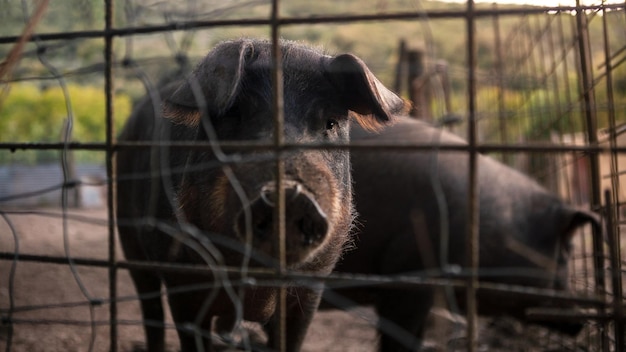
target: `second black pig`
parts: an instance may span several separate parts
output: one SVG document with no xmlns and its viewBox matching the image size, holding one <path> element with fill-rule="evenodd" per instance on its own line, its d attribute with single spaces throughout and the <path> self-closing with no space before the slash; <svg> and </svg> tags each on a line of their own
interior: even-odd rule
<svg viewBox="0 0 626 352">
<path fill-rule="evenodd" d="M 468 153 L 464 151 L 439 151 L 434 149 L 423 151 L 353 151 L 352 157 L 355 198 L 359 224 L 354 249 L 347 252 L 337 266 L 336 272 L 387 275 L 415 273 L 425 269 L 439 269 L 443 262 L 458 268 L 466 266 L 466 238 L 468 218 Z M 598 225 L 598 218 L 592 213 L 569 206 L 525 175 L 489 157 L 478 155 L 478 170 L 480 258 L 480 280 L 545 288 L 567 289 L 567 265 L 572 235 L 577 228 L 587 223 Z M 381 321 L 379 327 L 381 351 L 414 351 L 421 343 L 425 322 L 433 303 L 433 289 L 416 290 L 367 287 L 327 290 L 328 301 L 337 304 L 374 304 Z M 461 138 L 422 122 L 400 117 L 397 123 L 378 133 L 371 133 L 358 128 L 353 129 L 352 140 L 391 144 L 398 141 L 437 145 L 466 145 Z M 502 298 L 496 299 L 478 299 L 480 313 L 521 315 L 525 306 L 536 303 Z M 337 297 L 349 299 L 337 301 Z"/>
</svg>

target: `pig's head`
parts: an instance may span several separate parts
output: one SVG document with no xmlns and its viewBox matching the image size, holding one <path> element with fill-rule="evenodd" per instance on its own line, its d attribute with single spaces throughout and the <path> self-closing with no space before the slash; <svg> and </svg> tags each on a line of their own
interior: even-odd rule
<svg viewBox="0 0 626 352">
<path fill-rule="evenodd" d="M 509 216 L 505 217 L 506 226 L 500 224 L 501 233 L 498 237 L 502 242 L 502 250 L 495 252 L 491 251 L 492 256 L 486 257 L 482 265 L 495 268 L 494 273 L 486 277 L 492 276 L 498 279 L 493 281 L 564 290 L 568 288 L 568 264 L 572 248 L 572 239 L 575 234 L 580 233 L 580 229 L 588 223 L 599 228 L 601 222 L 596 214 L 567 205 L 556 197 L 546 192 L 537 192 L 529 191 L 529 195 L 521 200 L 511 209 L 514 213 Z M 497 273 L 502 268 L 502 274 Z M 491 244 L 485 245 L 488 249 Z"/>
<path fill-rule="evenodd" d="M 565 291 L 569 289 L 569 281 L 568 266 L 573 247 L 572 241 L 575 234 L 580 233 L 581 228 L 588 224 L 599 229 L 601 225 L 599 217 L 594 213 L 567 205 L 552 195 L 542 192 L 530 193 L 527 198 L 521 198 L 518 209 L 519 214 L 513 214 L 508 233 L 502 235 L 504 248 L 499 254 L 493 255 L 491 259 L 498 258 L 499 264 L 493 263 L 484 279 L 489 281 Z M 495 312 L 504 312 L 525 319 L 527 309 L 534 307 L 547 307 L 564 306 L 561 302 L 522 296 L 511 299 L 495 299 L 486 293 L 486 299 L 481 300 L 482 309 L 486 315 Z M 582 328 L 582 324 L 534 321 L 566 333 L 575 334 Z M 572 304 L 563 304 L 567 307 L 572 308 Z"/>
<path fill-rule="evenodd" d="M 275 233 L 273 217 L 278 187 L 285 189 L 286 214 L 286 256 L 288 267 L 304 270 L 332 265 L 339 255 L 347 239 L 353 219 L 349 153 L 345 150 L 307 150 L 286 151 L 283 155 L 285 174 L 281 185 L 276 184 L 276 154 L 269 151 L 237 151 L 242 162 L 227 166 L 209 167 L 218 158 L 213 151 L 195 151 L 189 156 L 183 181 L 178 193 L 180 206 L 188 221 L 203 231 L 220 234 L 252 245 L 255 251 L 274 257 L 273 246 Z M 350 54 L 328 56 L 304 46 L 289 42 L 281 42 L 283 82 L 284 139 L 286 143 L 347 143 L 349 139 L 349 126 L 351 119 L 368 128 L 375 128 L 389 121 L 392 114 L 405 109 L 405 102 L 382 85 L 360 59 Z M 274 139 L 275 126 L 272 108 L 272 43 L 244 39 L 220 44 L 209 53 L 189 77 L 164 103 L 164 115 L 175 123 L 197 127 L 197 141 L 255 141 L 271 143 Z"/>
<path fill-rule="evenodd" d="M 580 234 L 582 227 L 588 224 L 600 230 L 601 226 L 599 217 L 592 212 L 567 205 L 560 202 L 557 202 L 544 209 L 538 207 L 537 212 L 538 221 L 526 225 L 530 227 L 528 231 L 531 235 L 529 248 L 535 248 L 538 255 L 534 260 L 531 253 L 523 257 L 540 268 L 546 268 L 549 275 L 540 281 L 546 282 L 543 286 L 560 290 L 569 290 L 569 263 L 573 249 L 573 239 L 576 234 Z M 509 242 L 509 248 L 516 247 Z"/>
</svg>

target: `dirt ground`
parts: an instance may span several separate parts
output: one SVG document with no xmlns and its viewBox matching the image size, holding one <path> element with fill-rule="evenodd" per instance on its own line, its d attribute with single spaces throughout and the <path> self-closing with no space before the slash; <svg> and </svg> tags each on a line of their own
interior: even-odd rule
<svg viewBox="0 0 626 352">
<path fill-rule="evenodd" d="M 109 351 L 109 282 L 107 268 L 77 266 L 74 273 L 69 265 L 6 260 L 0 262 L 0 312 L 4 323 L 0 327 L 0 350 L 5 350 L 10 339 L 9 351 Z M 67 242 L 64 242 L 64 227 L 57 208 L 46 208 L 23 214 L 25 210 L 7 211 L 4 221 L 0 221 L 0 252 L 33 255 L 65 257 L 69 253 L 71 257 L 107 260 L 107 229 L 105 209 L 71 210 L 66 229 Z M 373 326 L 376 318 L 372 309 L 360 308 L 351 312 L 331 311 L 317 313 L 304 344 L 304 351 L 375 351 L 377 338 Z M 592 347 L 548 332 L 544 329 L 524 326 L 510 319 L 482 320 L 478 350 L 491 351 L 590 351 Z M 118 277 L 118 350 L 130 351 L 143 344 L 140 309 L 127 271 L 120 270 Z M 450 323 L 453 319 L 447 312 L 436 310 L 434 328 L 429 331 L 424 350 L 433 351 L 464 351 L 463 324 L 455 325 Z M 174 329 L 167 329 L 168 350 L 178 351 L 176 335 Z M 14 323 L 13 334 L 4 322 L 12 305 L 14 309 L 11 319 Z"/>
</svg>

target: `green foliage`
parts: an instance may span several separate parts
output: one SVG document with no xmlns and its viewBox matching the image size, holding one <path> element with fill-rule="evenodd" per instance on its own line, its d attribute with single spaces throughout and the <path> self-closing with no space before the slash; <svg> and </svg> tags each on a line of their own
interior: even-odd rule
<svg viewBox="0 0 626 352">
<path fill-rule="evenodd" d="M 481 112 L 479 116 L 481 129 L 485 132 L 485 140 L 492 142 L 498 142 L 504 139 L 510 140 L 511 136 L 519 135 L 521 131 L 525 130 L 524 121 L 516 114 L 521 110 L 524 101 L 524 97 L 520 91 L 508 90 L 498 91 L 497 87 L 487 87 L 478 90 L 477 97 L 477 111 Z M 499 111 L 500 104 L 502 104 L 502 111 Z"/>
<path fill-rule="evenodd" d="M 67 85 L 67 96 L 62 88 L 57 86 L 44 89 L 40 89 L 34 84 L 12 84 L 7 93 L 1 101 L 0 110 L 0 139 L 4 142 L 58 142 L 63 141 L 63 133 L 65 124 L 70 114 L 73 118 L 72 135 L 72 141 L 83 142 L 105 142 L 105 96 L 102 88 L 90 86 Z M 0 163 L 9 161 L 30 163 L 41 161 L 58 160 L 56 152 L 42 151 L 42 152 L 25 154 L 18 152 L 11 155 L 0 154 Z M 131 100 L 127 95 L 117 94 L 114 101 L 115 121 L 115 130 L 122 127 L 125 119 L 131 112 Z M 80 151 L 76 156 L 80 160 Z"/>
<path fill-rule="evenodd" d="M 586 128 L 582 107 L 578 102 L 577 49 L 566 51 L 567 72 L 558 72 L 559 89 L 554 89 L 546 76 L 551 64 L 550 43 L 555 47 L 557 57 L 563 48 L 575 42 L 573 17 L 569 12 L 550 15 L 500 16 L 496 23 L 491 16 L 476 17 L 475 34 L 479 125 L 481 135 L 488 141 L 500 141 L 500 134 L 505 134 L 508 142 L 547 138 L 551 131 L 576 132 Z M 452 112 L 466 116 L 468 93 L 467 56 L 468 48 L 467 21 L 464 17 L 440 18 L 424 16 L 413 20 L 297 25 L 280 27 L 280 35 L 286 39 L 299 40 L 325 48 L 330 53 L 352 52 L 360 56 L 385 84 L 391 86 L 394 82 L 399 40 L 404 39 L 410 49 L 423 49 L 428 60 L 444 60 L 448 63 L 451 92 Z M 199 60 L 217 41 L 241 37 L 270 38 L 269 26 L 224 26 L 197 30 L 144 34 L 114 41 L 116 61 L 127 55 L 140 63 L 142 73 L 156 83 L 176 65 L 173 59 L 179 48 L 194 61 Z M 63 123 L 67 115 L 64 99 L 58 87 L 41 91 L 33 85 L 15 85 L 0 110 L 0 138 L 4 141 L 36 142 L 60 140 Z M 155 25 L 174 21 L 249 18 L 269 18 L 268 3 L 251 4 L 244 0 L 220 0 L 168 2 L 148 0 L 138 0 L 133 2 L 115 1 L 115 23 L 117 27 Z M 378 1 L 342 0 L 289 0 L 281 3 L 280 15 L 285 17 L 432 11 L 465 11 L 467 4 L 432 1 L 397 0 Z M 37 29 L 38 33 L 103 29 L 104 6 L 101 0 L 53 1 Z M 72 138 L 81 141 L 102 141 L 104 137 L 104 94 L 96 88 L 70 86 L 70 97 L 76 119 Z M 98 71 L 102 62 L 103 42 L 101 38 L 51 42 L 45 57 L 65 75 L 79 69 Z M 613 11 L 603 16 L 590 16 L 589 33 L 594 76 L 601 76 L 601 64 L 605 59 L 602 20 L 607 19 L 611 53 L 617 53 L 624 46 L 623 11 Z M 18 35 L 24 24 L 22 2 L 5 1 L 0 16 L 0 35 Z M 613 70 L 614 111 L 617 122 L 626 122 L 626 63 L 622 63 Z M 28 44 L 14 77 L 50 76 L 49 71 L 35 57 L 35 44 Z M 116 69 L 116 81 L 134 100 L 145 94 L 145 86 L 130 69 Z M 609 100 L 605 83 L 602 79 L 594 86 L 599 128 L 609 126 Z M 495 76 L 498 61 L 496 50 L 496 24 L 499 29 L 504 77 L 503 105 L 500 112 Z M 93 75 L 81 74 L 71 78 L 76 82 L 102 87 L 101 77 L 94 80 Z M 116 107 L 116 122 L 127 116 L 131 105 Z M 437 94 L 431 104 L 435 111 L 442 112 L 442 94 Z M 181 44 L 189 33 L 195 33 L 194 41 L 188 48 Z M 476 3 L 476 10 L 492 9 L 492 3 Z M 524 6 L 497 4 L 498 9 L 519 9 Z M 10 45 L 0 45 L 0 58 L 9 50 Z M 35 0 L 25 0 L 29 12 L 34 8 Z M 115 100 L 118 105 L 126 99 L 125 95 Z M 565 38 L 559 38 L 559 21 Z"/>
<path fill-rule="evenodd" d="M 570 89 L 575 99 L 570 105 L 566 98 L 565 93 L 562 89 L 559 96 L 554 90 L 544 89 L 519 90 L 513 89 L 505 89 L 501 91 L 502 111 L 498 107 L 500 106 L 498 88 L 493 86 L 479 89 L 477 99 L 477 110 L 481 115 L 481 128 L 484 132 L 484 139 L 491 142 L 500 142 L 502 138 L 508 141 L 536 140 L 549 141 L 551 132 L 572 133 L 584 131 L 587 127 L 582 103 L 578 98 L 575 81 L 570 81 Z M 596 103 L 595 116 L 598 123 L 598 128 L 608 128 L 610 124 L 609 113 L 613 113 L 617 124 L 626 123 L 626 95 L 614 91 L 612 111 L 608 109 L 609 104 L 606 87 L 599 84 L 596 88 L 594 96 Z"/>
</svg>

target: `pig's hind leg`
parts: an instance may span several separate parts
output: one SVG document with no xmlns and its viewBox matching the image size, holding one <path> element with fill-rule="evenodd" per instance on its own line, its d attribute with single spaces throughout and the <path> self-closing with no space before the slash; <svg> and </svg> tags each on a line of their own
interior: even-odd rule
<svg viewBox="0 0 626 352">
<path fill-rule="evenodd" d="M 161 286 L 161 279 L 155 275 L 151 275 L 144 271 L 135 271 L 131 270 L 130 274 L 140 299 L 142 314 L 144 321 L 144 328 L 146 336 L 147 348 L 147 352 L 161 352 L 165 351 L 164 323 L 164 315 L 162 299 L 160 294 Z"/>
</svg>

